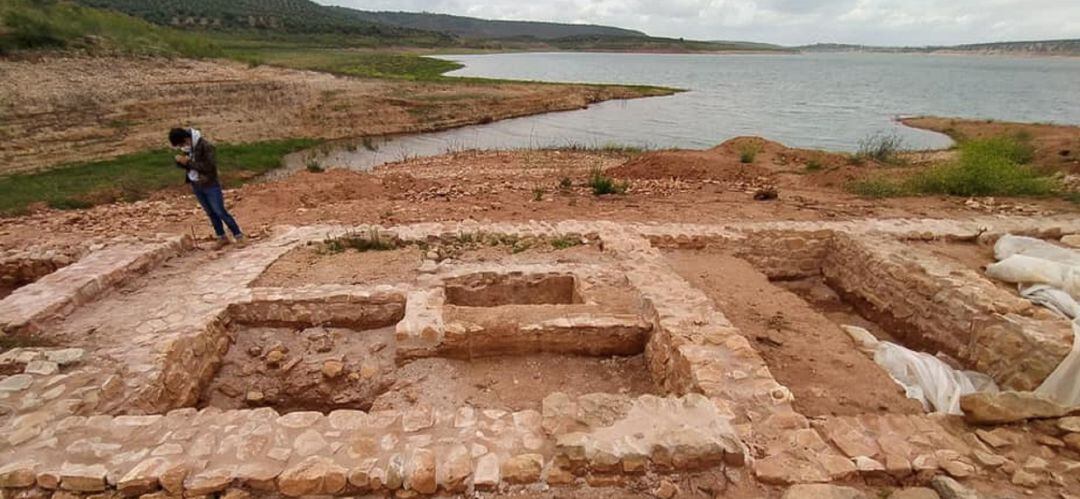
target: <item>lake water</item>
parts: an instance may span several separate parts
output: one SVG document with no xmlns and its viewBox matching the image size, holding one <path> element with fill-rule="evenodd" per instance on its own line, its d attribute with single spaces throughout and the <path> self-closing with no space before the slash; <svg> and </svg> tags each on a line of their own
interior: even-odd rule
<svg viewBox="0 0 1080 499">
<path fill-rule="evenodd" d="M 376 141 L 379 150 L 341 148 L 330 152 L 325 164 L 364 168 L 410 156 L 432 155 L 459 149 L 497 149 L 619 144 L 651 148 L 707 148 L 739 135 L 758 135 L 793 146 L 853 152 L 862 138 L 879 133 L 899 134 L 907 147 L 923 149 L 949 146 L 949 139 L 939 134 L 907 128 L 895 122 L 896 117 L 921 114 L 1016 121 L 1080 124 L 1080 58 L 1022 58 L 987 56 L 946 56 L 894 54 L 684 55 L 581 53 L 519 53 L 511 54 L 442 56 L 466 65 L 449 75 L 544 81 L 639 84 L 684 88 L 689 91 L 674 96 L 602 103 L 588 109 L 521 118 L 455 130 Z"/>
</svg>

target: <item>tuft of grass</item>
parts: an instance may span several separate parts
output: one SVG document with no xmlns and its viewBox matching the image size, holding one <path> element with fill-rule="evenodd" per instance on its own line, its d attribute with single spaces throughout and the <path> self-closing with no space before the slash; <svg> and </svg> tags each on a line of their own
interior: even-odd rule
<svg viewBox="0 0 1080 499">
<path fill-rule="evenodd" d="M 903 139 L 898 135 L 891 133 L 878 132 L 867 136 L 859 141 L 857 152 L 855 156 L 863 160 L 871 159 L 883 163 L 893 163 L 897 161 L 899 153 L 905 150 Z"/>
<path fill-rule="evenodd" d="M 533 189 L 533 201 L 538 202 L 542 201 L 547 191 L 543 188 L 538 186 Z"/>
<path fill-rule="evenodd" d="M 753 143 L 749 143 L 741 146 L 739 150 L 740 158 L 740 162 L 744 164 L 750 164 L 754 162 L 757 156 L 761 151 L 761 146 Z"/>
<path fill-rule="evenodd" d="M 311 158 L 306 161 L 305 165 L 308 172 L 315 173 L 321 173 L 325 172 L 325 168 L 314 158 Z"/>
<path fill-rule="evenodd" d="M 120 201 L 135 201 L 149 193 L 167 188 L 183 186 L 183 172 L 173 165 L 174 150 L 158 149 L 120 156 L 109 160 L 64 165 L 45 171 L 0 177 L 0 215 L 8 216 L 24 213 L 33 205 L 43 205 L 58 209 L 83 209 L 94 205 Z M 241 184 L 281 166 L 282 156 L 315 146 L 320 141 L 305 139 L 297 139 L 243 144 L 217 144 L 217 157 L 220 177 L 224 185 L 229 187 Z"/>
<path fill-rule="evenodd" d="M 627 182 L 618 182 L 605 174 L 601 168 L 597 167 L 592 169 L 589 177 L 588 184 L 592 189 L 595 196 L 615 194 L 625 194 L 629 186 Z"/>
<path fill-rule="evenodd" d="M 851 182 L 846 188 L 851 192 L 862 197 L 873 198 L 881 198 L 905 196 L 912 194 L 900 183 L 884 179 L 867 179 Z"/>
<path fill-rule="evenodd" d="M 1027 164 L 1034 154 L 1029 144 L 1007 137 L 994 137 L 963 142 L 958 147 L 958 156 L 955 160 L 930 167 L 903 181 L 893 181 L 886 179 L 872 179 L 855 182 L 847 186 L 851 192 L 867 197 L 890 197 L 920 194 L 925 195 L 943 195 L 969 197 L 990 196 L 1023 197 L 1044 197 L 1061 193 L 1062 188 L 1058 180 L 1043 173 Z"/>
<path fill-rule="evenodd" d="M 365 234 L 350 232 L 338 238 L 329 238 L 323 241 L 323 247 L 327 252 L 334 253 L 338 253 L 351 249 L 359 252 L 378 251 L 387 251 L 396 249 L 402 246 L 400 242 L 391 238 L 382 235 L 376 228 L 372 228 Z"/>
<path fill-rule="evenodd" d="M 824 167 L 823 163 L 817 158 L 812 158 L 806 163 L 805 170 L 811 172 L 821 171 Z"/>
<path fill-rule="evenodd" d="M 550 243 L 553 248 L 558 250 L 562 250 L 582 245 L 583 243 L 581 237 L 575 237 L 571 235 L 562 235 L 557 237 L 550 239 Z"/>
<path fill-rule="evenodd" d="M 573 186 L 573 182 L 569 176 L 565 176 L 560 179 L 559 184 L 559 189 L 562 191 L 566 191 L 570 190 Z"/>
</svg>

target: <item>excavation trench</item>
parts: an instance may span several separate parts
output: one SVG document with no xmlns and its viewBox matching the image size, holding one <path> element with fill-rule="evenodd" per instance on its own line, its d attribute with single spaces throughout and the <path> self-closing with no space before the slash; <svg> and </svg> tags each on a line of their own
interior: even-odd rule
<svg viewBox="0 0 1080 499">
<path fill-rule="evenodd" d="M 449 334 L 436 347 L 417 350 L 402 345 L 396 326 L 405 314 L 404 296 L 391 294 L 345 299 L 316 302 L 280 301 L 233 307 L 236 325 L 229 332 L 231 343 L 215 375 L 203 389 L 197 405 L 227 409 L 271 407 L 282 413 L 301 411 L 329 412 L 340 409 L 375 411 L 428 407 L 451 410 L 464 406 L 513 411 L 540 410 L 543 398 L 556 391 L 572 396 L 594 393 L 612 393 L 632 396 L 661 393 L 651 379 L 643 354 L 650 328 L 637 314 L 637 301 L 626 284 L 597 277 L 585 285 L 572 273 L 471 273 L 445 279 L 441 288 L 447 298 L 434 311 L 445 321 L 447 329 L 466 333 Z"/>
</svg>

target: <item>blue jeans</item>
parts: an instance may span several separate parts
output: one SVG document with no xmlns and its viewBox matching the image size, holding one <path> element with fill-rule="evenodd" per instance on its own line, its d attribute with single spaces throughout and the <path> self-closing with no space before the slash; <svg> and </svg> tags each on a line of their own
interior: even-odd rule
<svg viewBox="0 0 1080 499">
<path fill-rule="evenodd" d="M 242 237 L 242 232 L 234 219 L 228 212 L 225 207 L 222 190 L 220 184 L 215 184 L 211 186 L 201 187 L 193 183 L 192 189 L 201 206 L 210 219 L 212 225 L 216 235 L 223 240 L 226 236 L 223 224 L 227 225 L 234 237 L 238 238 Z"/>
</svg>

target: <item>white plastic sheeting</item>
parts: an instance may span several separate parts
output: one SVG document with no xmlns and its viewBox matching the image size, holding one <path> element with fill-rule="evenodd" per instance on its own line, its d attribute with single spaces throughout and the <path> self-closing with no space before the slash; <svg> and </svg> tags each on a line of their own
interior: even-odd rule
<svg viewBox="0 0 1080 499">
<path fill-rule="evenodd" d="M 1001 261 L 987 268 L 987 276 L 1020 285 L 1021 295 L 1035 303 L 1054 311 L 1073 321 L 1073 346 L 1069 354 L 1034 392 L 1048 396 L 1063 405 L 1074 406 L 1080 405 L 1080 317 L 1080 304 L 1076 303 L 1080 296 L 1080 251 L 1059 246 L 1034 238 L 1006 235 L 997 242 L 994 249 L 996 258 Z"/>
<path fill-rule="evenodd" d="M 1029 237 L 1009 235 L 1005 235 L 998 240 L 994 248 L 995 258 L 1000 261 L 1016 255 L 1022 255 L 1060 263 L 1072 266 L 1080 266 L 1080 252 L 1038 239 Z"/>
<path fill-rule="evenodd" d="M 1044 284 L 1039 284 L 1020 288 L 1020 294 L 1025 298 L 1037 304 L 1045 307 L 1071 320 L 1080 317 L 1080 304 L 1071 296 L 1067 293 L 1063 291 Z"/>
<path fill-rule="evenodd" d="M 867 330 L 854 326 L 843 326 L 844 330 L 850 335 L 860 350 L 872 354 L 876 363 L 886 370 L 890 377 L 905 389 L 907 397 L 919 401 L 926 410 L 957 415 L 961 415 L 960 398 L 964 395 L 981 391 L 997 392 L 998 388 L 990 377 L 980 373 L 955 369 L 937 357 L 925 353 L 917 352 L 893 343 L 878 340 Z"/>
<path fill-rule="evenodd" d="M 1071 351 L 1058 367 L 1047 378 L 1040 387 L 1035 390 L 1036 393 L 1046 395 L 1063 405 L 1070 406 L 1080 406 L 1080 318 L 1073 322 L 1074 343 Z"/>
</svg>

